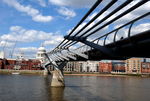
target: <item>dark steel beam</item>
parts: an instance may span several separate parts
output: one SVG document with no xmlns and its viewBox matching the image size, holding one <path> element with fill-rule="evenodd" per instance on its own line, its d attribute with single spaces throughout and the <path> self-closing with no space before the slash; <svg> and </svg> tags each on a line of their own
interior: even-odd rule
<svg viewBox="0 0 150 101">
<path fill-rule="evenodd" d="M 112 23 L 125 15 L 139 7 L 145 3 L 149 1 L 150 0 L 143 0 L 139 2 L 127 10 L 116 17 L 111 20 L 105 24 L 101 26 L 87 35 L 85 35 L 89 32 L 99 24 L 108 18 L 116 12 L 123 8 L 124 7 L 133 0 L 127 0 L 126 2 L 117 8 L 104 18 L 101 20 L 96 24 L 86 31 L 81 35 L 79 36 L 82 37 L 83 36 L 88 37 L 100 30 L 107 26 L 108 25 Z M 72 42 L 68 44 L 64 47 L 70 47 L 72 45 L 76 44 L 77 42 L 72 43 L 74 42 Z"/>
<path fill-rule="evenodd" d="M 101 0 L 97 0 L 91 8 L 84 16 L 79 22 L 73 29 L 69 34 L 69 36 L 73 33 L 84 20 L 92 13 L 90 12 L 94 12 L 92 11 L 96 9 L 95 8 L 103 1 Z M 54 49 L 54 50 L 60 46 L 65 42 L 65 39 Z"/>
<path fill-rule="evenodd" d="M 86 40 L 86 37 L 75 37 L 69 36 L 71 37 L 66 36 L 63 38 L 70 40 L 81 42 L 89 46 L 102 52 L 102 54 L 105 54 L 109 56 L 114 57 L 118 55 L 110 49 L 109 49 L 105 47 L 94 43 Z"/>
<path fill-rule="evenodd" d="M 108 15 L 95 24 L 94 26 L 91 27 L 91 28 L 89 29 L 86 32 L 81 35 L 82 37 L 84 35 L 87 33 L 91 30 L 109 18 L 110 17 L 120 10 L 124 7 L 133 1 L 133 0 L 127 0 L 127 1 L 125 1 L 124 3 L 111 12 L 110 14 L 107 15 Z M 91 24 L 91 22 L 93 22 L 93 20 L 94 20 L 98 17 L 105 11 L 109 8 L 116 2 L 117 2 L 112 0 L 112 2 L 109 3 L 105 8 L 101 10 L 96 16 L 92 19 L 82 28 L 74 36 L 75 36 L 80 33 L 82 30 L 85 29 L 89 24 Z M 65 46 L 65 47 L 69 45 L 72 46 L 70 44 L 74 42 L 71 42 Z M 75 44 L 75 43 L 73 45 Z M 76 42 L 77 43 L 77 42 Z"/>
<path fill-rule="evenodd" d="M 102 26 L 101 26 L 87 35 L 84 37 L 88 37 L 93 34 L 105 27 L 110 24 L 122 17 L 132 11 L 139 7 L 145 3 L 149 1 L 150 0 L 142 0 L 136 4 L 124 12 L 119 15 L 108 22 Z M 87 31 L 81 35 L 82 36 L 87 33 Z M 91 29 L 91 28 L 90 27 L 90 29 Z M 92 29 L 93 29 L 93 28 L 92 27 Z"/>
</svg>

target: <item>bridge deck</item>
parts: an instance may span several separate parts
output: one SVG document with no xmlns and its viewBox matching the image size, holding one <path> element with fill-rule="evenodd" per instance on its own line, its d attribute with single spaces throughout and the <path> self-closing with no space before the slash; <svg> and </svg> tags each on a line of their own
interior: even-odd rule
<svg viewBox="0 0 150 101">
<path fill-rule="evenodd" d="M 89 57 L 88 60 L 99 60 L 105 59 L 118 60 L 122 60 L 133 57 L 150 57 L 150 30 L 149 31 L 143 32 L 136 35 L 129 37 L 131 38 L 125 38 L 121 40 L 115 42 L 117 43 L 111 43 L 105 46 L 106 47 L 114 51 L 118 56 L 114 57 L 109 56 L 105 54 L 104 54 L 98 50 L 94 49 L 93 49 L 84 53 L 87 54 L 88 54 Z M 88 59 L 83 58 L 79 56 L 77 56 L 77 62 L 78 61 L 85 61 Z M 76 61 L 76 60 L 70 60 L 72 61 Z"/>
</svg>

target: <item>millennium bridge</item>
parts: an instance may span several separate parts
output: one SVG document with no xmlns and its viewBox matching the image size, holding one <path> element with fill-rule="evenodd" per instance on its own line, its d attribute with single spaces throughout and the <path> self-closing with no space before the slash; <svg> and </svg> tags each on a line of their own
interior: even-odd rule
<svg viewBox="0 0 150 101">
<path fill-rule="evenodd" d="M 52 50 L 46 53 L 47 61 L 44 65 L 46 71 L 49 65 L 56 67 L 53 73 L 52 74 L 52 79 L 51 86 L 65 86 L 64 81 L 63 73 L 62 72 L 63 68 L 67 62 L 72 61 L 76 61 L 97 60 L 107 59 L 116 60 L 124 60 L 133 57 L 150 57 L 150 25 L 147 29 L 139 27 L 141 26 L 141 22 L 143 22 L 147 19 L 147 23 L 150 23 L 150 12 L 148 11 L 145 12 L 132 18 L 131 18 L 126 15 L 130 15 L 133 11 L 137 11 L 142 8 L 143 5 L 149 1 L 150 0 L 127 0 L 120 4 L 118 0 L 112 0 L 99 11 L 98 11 L 96 15 L 90 19 L 87 23 L 83 25 L 83 24 L 90 15 L 99 7 L 101 7 L 101 2 L 104 0 L 97 0 L 94 4 L 89 10 L 77 24 L 65 37 L 64 35 L 64 40 Z M 118 4 L 117 8 L 113 6 L 117 3 L 119 3 Z M 121 19 L 125 19 L 126 20 L 121 22 Z M 110 9 L 113 8 L 113 9 L 110 13 Z M 138 28 L 142 29 L 144 30 L 138 30 Z M 129 8 L 127 9 L 125 11 L 125 8 Z M 104 13 L 108 12 L 108 14 Z"/>
</svg>

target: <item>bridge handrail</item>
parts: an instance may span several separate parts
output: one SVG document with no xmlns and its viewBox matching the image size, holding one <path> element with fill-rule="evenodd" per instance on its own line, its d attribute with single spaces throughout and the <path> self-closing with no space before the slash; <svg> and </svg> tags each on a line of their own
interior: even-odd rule
<svg viewBox="0 0 150 101">
<path fill-rule="evenodd" d="M 84 27 L 79 30 L 81 31 L 77 31 L 79 32 L 74 35 L 76 36 L 78 34 L 90 24 L 97 18 L 102 14 L 116 2 L 119 0 L 111 0 L 113 1 L 109 2 L 109 4 L 105 7 L 101 10 L 103 11 L 101 11 L 87 23 Z M 70 36 L 81 23 L 86 19 L 89 15 L 102 1 L 103 0 L 97 0 L 97 1 L 91 8 L 88 12 L 81 20 L 76 26 L 76 28 L 75 26 L 71 32 L 70 32 L 68 36 Z M 51 51 L 54 51 L 59 48 L 60 49 L 64 49 L 62 47 L 68 43 L 69 42 L 71 41 L 68 40 L 65 42 L 66 39 L 65 39 L 53 50 Z M 131 2 L 133 0 L 129 1 L 127 0 L 127 2 Z"/>
<path fill-rule="evenodd" d="M 106 18 L 104 18 L 97 23 L 93 26 L 90 28 L 85 32 L 81 35 L 79 36 L 82 37 L 82 36 L 87 37 L 88 37 L 101 29 L 112 23 L 118 19 L 122 17 L 135 9 L 139 7 L 143 4 L 147 2 L 149 0 L 143 0 L 139 2 L 127 10 L 116 17 L 111 20 L 105 24 L 101 26 L 87 35 L 86 35 L 86 33 L 87 33 L 97 26 L 97 25 L 101 23 L 102 21 L 107 19 L 107 15 Z M 63 47 L 68 47 L 66 48 L 70 47 L 75 44 L 79 42 L 72 42 Z M 120 8 L 119 6 L 117 9 Z M 109 15 L 108 15 L 109 17 L 111 16 Z M 126 0 L 128 1 L 130 0 Z M 83 35 L 85 35 L 87 36 L 85 36 Z"/>
<path fill-rule="evenodd" d="M 134 10 L 142 5 L 147 2 L 148 2 L 148 0 L 144 0 L 140 1 L 133 6 L 131 7 L 127 10 L 123 12 L 122 13 L 111 20 L 109 21 L 105 24 L 97 28 L 97 29 L 86 35 L 86 33 L 87 33 L 97 26 L 97 25 L 101 23 L 107 19 L 113 14 L 114 14 L 125 6 L 129 4 L 129 3 L 133 1 L 134 0 L 128 0 L 126 1 L 122 4 L 119 6 L 113 11 L 97 23 L 82 34 L 79 36 L 81 37 L 83 36 L 88 37 L 98 31 L 102 29 L 108 25 L 112 23 L 120 18 L 124 16 L 130 12 Z M 133 23 L 138 20 L 150 14 L 150 12 L 147 13 L 127 23 L 122 26 L 121 26 L 118 28 L 97 38 L 92 41 L 93 42 L 97 41 L 104 37 L 105 37 L 104 44 L 105 46 L 105 42 L 106 40 L 108 35 L 116 31 L 115 35 L 116 33 L 117 35 L 117 31 L 125 26 L 129 25 L 130 23 L 131 25 L 129 29 L 129 33 L 130 33 L 131 28 Z M 50 52 L 47 52 L 48 54 L 62 51 L 63 50 L 69 49 L 72 46 L 77 43 L 79 42 L 77 42 L 71 41 L 71 43 L 68 39 L 65 43 L 65 38 L 55 49 Z M 73 33 L 76 29 L 89 15 L 101 2 L 103 0 L 98 0 L 86 14 L 80 21 L 73 29 L 69 34 L 68 37 Z M 80 31 L 76 33 L 75 36 L 78 34 L 93 21 L 99 16 L 97 14 L 96 17 L 92 18 L 87 24 L 88 25 L 86 25 L 79 30 Z M 118 0 L 114 0 L 114 2 L 110 2 L 107 4 L 111 6 Z M 84 46 L 81 46 L 74 50 L 77 50 L 82 47 L 87 45 L 82 45 Z M 107 10 L 109 7 L 107 8 L 106 5 L 103 9 Z M 100 11 L 102 15 L 103 11 L 102 12 L 100 10 L 99 14 L 100 13 Z M 66 43 L 70 42 L 69 44 Z M 114 39 L 115 41 L 115 36 Z M 107 9 L 105 9 L 106 7 Z M 128 33 L 128 37 L 129 35 Z"/>
<path fill-rule="evenodd" d="M 139 20 L 140 20 L 145 17 L 150 15 L 150 12 L 146 13 L 139 17 L 121 26 L 115 29 L 114 30 L 107 33 L 93 40 L 92 42 L 94 42 L 101 39 L 102 38 L 106 37 L 107 36 L 116 31 L 117 31 L 122 28 L 129 25 L 134 23 Z M 82 45 L 84 46 L 81 46 L 76 49 L 74 50 L 76 50 L 85 46 L 87 45 Z M 105 40 L 106 40 L 106 39 L 105 38 Z M 105 45 L 105 44 L 104 43 L 104 45 Z"/>
</svg>

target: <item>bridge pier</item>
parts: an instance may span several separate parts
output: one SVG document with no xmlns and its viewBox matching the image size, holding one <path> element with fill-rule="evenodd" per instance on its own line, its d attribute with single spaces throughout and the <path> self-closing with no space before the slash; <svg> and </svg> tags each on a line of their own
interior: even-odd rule
<svg viewBox="0 0 150 101">
<path fill-rule="evenodd" d="M 67 62 L 65 62 L 55 63 L 57 62 L 52 60 L 54 59 L 52 59 L 47 55 L 49 54 L 45 54 L 45 56 L 46 56 L 48 60 L 48 64 L 46 65 L 50 65 L 54 66 L 54 71 L 51 72 L 52 76 L 51 81 L 51 86 L 54 87 L 64 87 L 65 86 L 63 73 L 63 69 Z"/>
<path fill-rule="evenodd" d="M 55 69 L 52 73 L 51 86 L 54 87 L 65 87 L 64 77 L 61 70 L 57 69 Z"/>
</svg>

